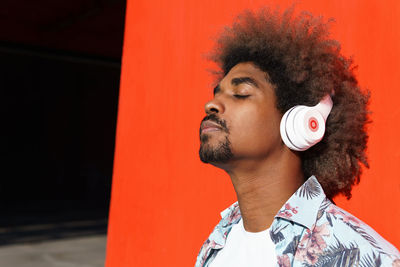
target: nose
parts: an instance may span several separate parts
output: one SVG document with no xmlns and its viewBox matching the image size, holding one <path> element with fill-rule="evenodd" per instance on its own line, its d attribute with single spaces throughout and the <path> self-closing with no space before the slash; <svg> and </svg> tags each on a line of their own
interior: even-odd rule
<svg viewBox="0 0 400 267">
<path fill-rule="evenodd" d="M 213 113 L 220 114 L 224 113 L 224 107 L 222 103 L 214 98 L 205 104 L 205 111 L 208 115 Z"/>
</svg>

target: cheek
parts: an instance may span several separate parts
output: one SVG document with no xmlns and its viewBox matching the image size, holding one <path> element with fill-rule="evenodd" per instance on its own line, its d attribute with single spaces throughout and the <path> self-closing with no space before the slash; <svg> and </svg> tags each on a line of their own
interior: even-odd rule
<svg viewBox="0 0 400 267">
<path fill-rule="evenodd" d="M 251 109 L 242 113 L 235 117 L 234 127 L 231 132 L 231 141 L 234 149 L 242 150 L 246 150 L 254 152 L 258 152 L 266 151 L 272 147 L 270 146 L 279 145 L 281 140 L 279 130 L 281 114 L 278 111 L 270 109 L 270 110 Z"/>
</svg>

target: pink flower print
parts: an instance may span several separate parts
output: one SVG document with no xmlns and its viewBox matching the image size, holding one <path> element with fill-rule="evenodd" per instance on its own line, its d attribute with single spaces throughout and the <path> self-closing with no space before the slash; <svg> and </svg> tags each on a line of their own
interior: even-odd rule
<svg viewBox="0 0 400 267">
<path fill-rule="evenodd" d="M 288 218 L 289 218 L 293 215 L 287 211 L 280 211 L 278 214 L 279 217 Z"/>
<path fill-rule="evenodd" d="M 400 259 L 395 259 L 392 263 L 392 267 L 400 267 Z"/>
<path fill-rule="evenodd" d="M 327 246 L 323 236 L 330 236 L 328 225 L 330 223 L 326 223 L 319 226 L 315 226 L 311 231 L 307 229 L 306 233 L 303 237 L 298 246 L 297 252 L 295 256 L 295 259 L 302 262 L 305 262 L 312 265 L 318 261 L 318 257 L 323 251 Z"/>
<path fill-rule="evenodd" d="M 290 218 L 294 215 L 292 214 L 297 214 L 298 210 L 297 212 L 298 207 L 293 207 L 288 203 L 287 202 L 284 206 L 284 208 L 279 211 L 278 216 L 285 218 Z"/>
<path fill-rule="evenodd" d="M 336 217 L 340 218 L 343 222 L 358 226 L 360 225 L 360 221 L 357 218 L 350 214 L 344 212 L 337 207 L 333 205 L 332 205 L 327 209 L 327 213 L 329 213 L 335 217 Z"/>
<path fill-rule="evenodd" d="M 229 223 L 231 223 L 239 219 L 240 217 L 241 216 L 239 207 L 235 205 L 233 208 L 232 212 L 227 219 Z"/>
<path fill-rule="evenodd" d="M 278 263 L 279 267 L 289 267 L 291 266 L 290 261 L 290 259 L 288 255 L 285 254 L 281 256 L 278 256 Z"/>
<path fill-rule="evenodd" d="M 201 264 L 203 264 L 207 258 L 209 254 L 210 249 L 211 251 L 210 241 L 208 238 L 205 243 L 203 245 L 200 251 L 204 251 L 204 253 L 201 258 Z"/>
<path fill-rule="evenodd" d="M 349 215 L 344 214 L 343 217 L 343 221 L 347 223 L 351 223 L 350 224 L 359 226 L 360 224 L 359 220 L 355 217 L 351 215 L 347 214 Z"/>
<path fill-rule="evenodd" d="M 328 209 L 327 208 L 326 212 L 332 214 L 334 216 L 341 215 L 342 213 L 343 212 L 339 211 L 335 205 L 330 205 Z"/>
</svg>

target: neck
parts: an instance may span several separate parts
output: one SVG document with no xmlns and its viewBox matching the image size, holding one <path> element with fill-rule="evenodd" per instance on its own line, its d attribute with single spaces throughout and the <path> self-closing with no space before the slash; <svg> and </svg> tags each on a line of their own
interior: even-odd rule
<svg viewBox="0 0 400 267">
<path fill-rule="evenodd" d="M 279 156 L 262 160 L 249 160 L 245 162 L 236 163 L 234 168 L 225 170 L 230 176 L 236 192 L 245 229 L 250 232 L 258 232 L 267 229 L 272 223 L 276 214 L 283 205 L 297 189 L 301 186 L 304 181 L 304 177 L 301 167 L 301 161 L 298 155 L 292 152 L 287 149 L 284 153 L 280 153 Z"/>
</svg>

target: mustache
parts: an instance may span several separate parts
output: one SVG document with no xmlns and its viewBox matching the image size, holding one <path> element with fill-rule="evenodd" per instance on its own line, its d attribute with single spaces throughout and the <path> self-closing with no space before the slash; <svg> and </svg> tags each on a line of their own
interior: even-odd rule
<svg viewBox="0 0 400 267">
<path fill-rule="evenodd" d="M 204 117 L 201 123 L 208 120 L 212 121 L 218 124 L 225 132 L 229 133 L 229 130 L 226 124 L 226 121 L 222 119 L 221 119 L 214 113 L 213 113 Z"/>
</svg>

